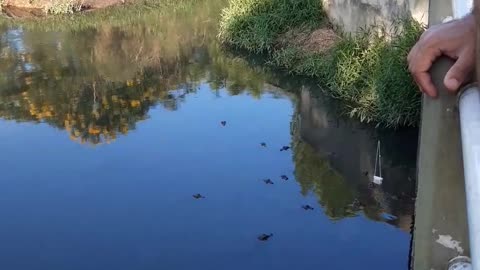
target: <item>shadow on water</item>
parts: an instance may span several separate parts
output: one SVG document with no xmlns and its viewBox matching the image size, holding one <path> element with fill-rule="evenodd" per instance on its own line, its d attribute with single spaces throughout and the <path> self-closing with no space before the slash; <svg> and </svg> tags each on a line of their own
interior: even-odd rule
<svg viewBox="0 0 480 270">
<path fill-rule="evenodd" d="M 99 145 L 115 142 L 121 144 L 121 137 L 126 136 L 136 129 L 139 122 L 150 118 L 149 112 L 154 109 L 177 111 L 206 87 L 215 96 L 245 96 L 258 101 L 267 95 L 274 100 L 289 99 L 293 105 L 290 128 L 294 177 L 297 182 L 296 188 L 304 199 L 312 196 L 319 202 L 326 216 L 335 221 L 359 219 L 362 215 L 370 220 L 388 223 L 409 234 L 413 212 L 417 130 L 382 131 L 339 116 L 339 110 L 335 102 L 316 94 L 320 92 L 313 83 L 301 78 L 288 76 L 263 69 L 250 59 L 246 61 L 234 53 L 224 51 L 216 41 L 216 22 L 221 8 L 225 3 L 221 1 L 200 1 L 189 10 L 164 14 L 153 23 L 146 21 L 120 27 L 107 24 L 78 31 L 45 32 L 12 27 L 4 29 L 0 39 L 0 118 L 20 122 L 45 124 L 65 132 L 73 141 L 90 145 Z M 381 186 L 372 185 L 377 140 L 382 142 L 382 172 L 385 179 Z M 409 243 L 405 241 L 403 250 L 408 250 Z M 401 261 L 408 262 L 408 253 Z M 368 232 L 370 224 L 363 228 Z M 272 118 L 276 116 L 272 110 Z"/>
<path fill-rule="evenodd" d="M 307 195 L 310 191 L 316 195 L 326 214 L 334 220 L 356 216 L 361 213 L 373 220 L 386 222 L 400 228 L 410 234 L 413 224 L 416 180 L 416 161 L 418 137 L 418 128 L 406 128 L 395 130 L 382 129 L 350 119 L 345 114 L 345 108 L 334 100 L 323 95 L 323 91 L 315 80 L 300 76 L 292 76 L 281 70 L 273 68 L 273 76 L 269 77 L 270 83 L 296 95 L 295 113 L 292 122 L 292 138 L 296 178 L 300 185 L 302 194 Z M 385 180 L 380 186 L 372 183 L 375 167 L 377 143 L 381 141 L 382 167 L 382 175 Z M 229 53 L 242 56 L 253 66 L 264 65 L 266 57 L 251 55 L 242 50 L 227 49 Z"/>
<path fill-rule="evenodd" d="M 311 191 L 318 195 L 319 201 L 325 208 L 326 214 L 335 219 L 353 216 L 361 209 L 370 219 L 387 222 L 399 227 L 406 231 L 410 232 L 414 210 L 415 186 L 415 173 L 416 149 L 418 133 L 415 129 L 392 131 L 378 130 L 366 125 L 338 116 L 338 108 L 332 107 L 332 102 L 323 97 L 314 97 L 312 93 L 319 92 L 311 89 L 305 88 L 300 91 L 296 113 L 295 126 L 292 137 L 296 139 L 295 150 L 296 176 L 302 188 L 302 194 Z M 375 167 L 376 149 L 378 140 L 382 143 L 382 175 L 385 179 L 382 185 L 376 185 L 372 183 Z"/>
</svg>

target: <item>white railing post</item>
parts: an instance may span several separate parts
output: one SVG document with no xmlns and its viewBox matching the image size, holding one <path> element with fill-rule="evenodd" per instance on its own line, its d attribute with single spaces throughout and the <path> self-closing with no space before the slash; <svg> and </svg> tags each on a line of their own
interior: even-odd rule
<svg viewBox="0 0 480 270">
<path fill-rule="evenodd" d="M 471 259 L 461 256 L 457 257 L 450 261 L 448 270 L 463 269 L 480 270 L 480 172 L 480 93 L 478 87 L 470 85 L 464 88 L 459 94 L 459 110 L 464 171 L 465 186 L 467 205 L 467 213 Z M 452 4 L 453 10 L 453 18 L 457 19 L 461 18 L 472 12 L 473 0 L 453 0 Z"/>
<path fill-rule="evenodd" d="M 470 248 L 472 260 L 472 270 L 480 270 L 480 263 L 479 259 L 480 249 L 480 93 L 478 87 L 474 86 L 469 86 L 460 92 L 459 101 L 459 107 L 462 147 L 467 205 L 467 210 L 469 233 Z"/>
<path fill-rule="evenodd" d="M 448 270 L 470 270 L 474 269 L 472 267 L 470 258 L 463 256 L 458 256 L 450 261 L 448 266 Z"/>
</svg>

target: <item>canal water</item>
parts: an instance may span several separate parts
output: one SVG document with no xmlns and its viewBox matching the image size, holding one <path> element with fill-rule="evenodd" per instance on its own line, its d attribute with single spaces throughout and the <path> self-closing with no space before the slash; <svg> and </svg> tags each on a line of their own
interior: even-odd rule
<svg viewBox="0 0 480 270">
<path fill-rule="evenodd" d="M 222 48 L 216 41 L 216 24 L 225 1 L 198 1 L 192 5 L 165 12 L 148 11 L 144 15 L 113 19 L 96 25 L 44 27 L 40 25 L 8 26 L 1 28 L 0 51 L 0 269 L 18 270 L 69 269 L 323 269 L 408 269 L 415 185 L 416 130 L 403 130 L 393 133 L 376 129 L 343 117 L 341 107 L 321 95 L 316 83 L 267 70 Z M 377 143 L 382 142 L 382 185 L 372 185 Z"/>
</svg>

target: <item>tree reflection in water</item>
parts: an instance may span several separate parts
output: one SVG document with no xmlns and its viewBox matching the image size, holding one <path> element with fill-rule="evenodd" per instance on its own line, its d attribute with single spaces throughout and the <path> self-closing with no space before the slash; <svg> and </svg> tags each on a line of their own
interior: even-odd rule
<svg viewBox="0 0 480 270">
<path fill-rule="evenodd" d="M 312 97 L 312 92 L 304 89 L 300 93 L 296 114 L 292 126 L 292 132 L 295 169 L 295 175 L 301 187 L 302 194 L 306 194 L 310 191 L 316 195 L 326 214 L 333 219 L 340 219 L 357 215 L 361 212 L 370 219 L 388 222 L 410 233 L 414 208 L 415 188 L 414 178 L 415 172 L 416 141 L 417 135 L 415 130 L 398 131 L 394 133 L 377 131 L 355 122 L 344 119 L 339 119 L 336 112 L 332 113 L 327 100 Z M 380 139 L 385 147 L 382 156 L 383 172 L 385 180 L 381 186 L 374 185 L 371 181 L 375 159 L 376 141 Z"/>
<path fill-rule="evenodd" d="M 140 22 L 127 26 L 118 27 L 106 24 L 94 29 L 86 29 L 79 32 L 43 32 L 38 29 L 33 31 L 5 28 L 0 41 L 2 66 L 0 64 L 0 118 L 20 121 L 44 122 L 68 132 L 71 139 L 78 142 L 95 144 L 112 142 L 121 134 L 125 134 L 136 128 L 136 123 L 147 118 L 149 108 L 159 105 L 168 110 L 176 110 L 188 94 L 195 93 L 201 83 L 207 82 L 214 92 L 225 87 L 231 95 L 237 95 L 247 91 L 253 96 L 258 98 L 263 90 L 264 72 L 250 68 L 245 61 L 226 56 L 216 42 L 214 27 L 219 8 L 212 8 L 212 2 L 200 1 L 190 8 L 196 12 L 197 16 L 182 16 L 192 10 L 181 10 L 176 13 L 166 13 L 159 16 L 147 16 Z M 222 0 L 215 4 L 223 7 Z"/>
</svg>

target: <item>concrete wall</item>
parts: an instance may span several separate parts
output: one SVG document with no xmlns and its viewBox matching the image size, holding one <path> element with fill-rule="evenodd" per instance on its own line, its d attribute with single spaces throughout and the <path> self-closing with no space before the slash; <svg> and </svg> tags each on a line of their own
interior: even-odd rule
<svg viewBox="0 0 480 270">
<path fill-rule="evenodd" d="M 347 32 L 354 32 L 363 27 L 375 24 L 383 24 L 388 25 L 394 20 L 399 17 L 410 16 L 426 25 L 428 22 L 428 16 L 429 0 L 321 0 L 328 15 L 333 22 Z"/>
</svg>

